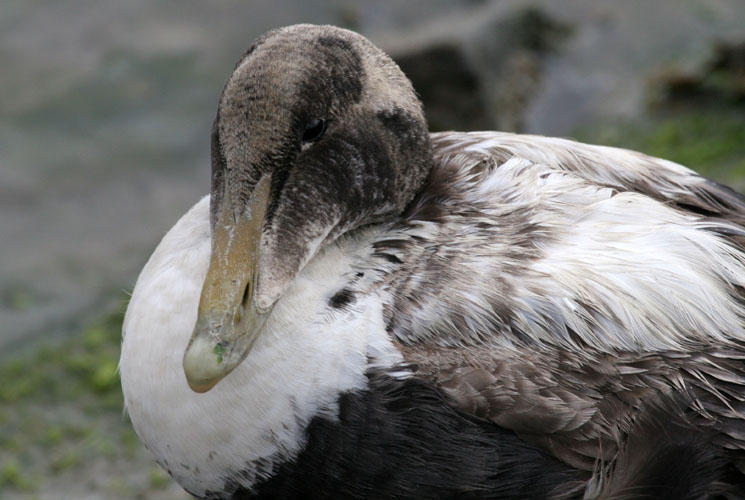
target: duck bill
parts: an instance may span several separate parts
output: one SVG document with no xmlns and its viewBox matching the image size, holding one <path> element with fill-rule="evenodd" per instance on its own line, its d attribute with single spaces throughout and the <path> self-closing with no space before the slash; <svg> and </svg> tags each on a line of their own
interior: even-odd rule
<svg viewBox="0 0 745 500">
<path fill-rule="evenodd" d="M 270 194 L 271 176 L 265 175 L 256 186 L 246 212 L 236 215 L 228 198 L 224 199 L 214 228 L 211 259 L 201 294 L 196 324 L 183 358 L 183 365 L 188 385 L 197 393 L 207 392 L 241 363 L 246 358 L 259 335 L 271 310 L 260 311 L 255 305 L 254 292 L 257 275 L 262 230 Z"/>
</svg>

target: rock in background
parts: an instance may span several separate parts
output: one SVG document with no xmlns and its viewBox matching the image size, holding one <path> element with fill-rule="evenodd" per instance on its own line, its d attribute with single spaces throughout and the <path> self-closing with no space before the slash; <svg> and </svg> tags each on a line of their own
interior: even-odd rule
<svg viewBox="0 0 745 500">
<path fill-rule="evenodd" d="M 501 4 L 497 9 L 490 7 L 457 18 L 440 20 L 421 28 L 414 33 L 385 39 L 383 46 L 397 62 L 413 83 L 423 102 L 431 130 L 496 130 L 515 131 L 524 130 L 527 107 L 532 102 L 540 88 L 547 59 L 553 54 L 559 53 L 572 31 L 572 26 L 551 17 L 538 8 L 521 6 L 504 8 Z"/>
<path fill-rule="evenodd" d="M 590 0 L 533 1 L 501 0 L 457 15 L 434 20 L 404 34 L 396 33 L 381 37 L 383 44 L 412 79 L 424 102 L 433 129 L 494 129 L 554 135 L 568 135 L 580 128 L 596 124 L 638 118 L 647 112 L 650 80 L 665 72 L 697 75 L 705 71 L 719 47 L 745 42 L 745 4 L 737 0 L 655 1 L 594 2 Z"/>
</svg>

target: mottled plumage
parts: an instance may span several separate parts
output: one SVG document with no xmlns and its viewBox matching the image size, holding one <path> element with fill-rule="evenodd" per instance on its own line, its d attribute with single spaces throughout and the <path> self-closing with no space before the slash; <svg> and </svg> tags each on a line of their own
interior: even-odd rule
<svg viewBox="0 0 745 500">
<path fill-rule="evenodd" d="M 550 138 L 492 132 L 429 134 L 412 87 L 392 61 L 361 36 L 339 28 L 298 25 L 264 34 L 241 59 L 223 92 L 212 136 L 212 196 L 199 202 L 167 234 L 140 275 L 125 319 L 121 371 L 127 407 L 140 438 L 175 479 L 198 498 L 448 498 L 471 499 L 508 498 L 742 498 L 745 466 L 745 198 L 677 164 L 629 151 Z"/>
</svg>

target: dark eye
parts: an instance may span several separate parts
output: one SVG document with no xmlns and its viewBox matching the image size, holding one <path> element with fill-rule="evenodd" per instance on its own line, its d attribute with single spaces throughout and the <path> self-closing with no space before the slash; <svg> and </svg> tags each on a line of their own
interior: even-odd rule
<svg viewBox="0 0 745 500">
<path fill-rule="evenodd" d="M 325 121 L 318 119 L 313 119 L 308 122 L 305 127 L 302 138 L 302 141 L 306 143 L 317 141 L 323 134 L 325 130 Z"/>
</svg>

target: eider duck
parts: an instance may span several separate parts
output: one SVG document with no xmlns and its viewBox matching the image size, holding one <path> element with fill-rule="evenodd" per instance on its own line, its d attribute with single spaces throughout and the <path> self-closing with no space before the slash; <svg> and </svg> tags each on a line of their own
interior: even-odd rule
<svg viewBox="0 0 745 500">
<path fill-rule="evenodd" d="M 159 463 L 191 494 L 200 499 L 400 499 L 743 498 L 745 431 L 745 198 L 679 165 L 630 151 L 537 136 L 491 132 L 430 134 L 414 88 L 393 61 L 360 34 L 329 26 L 296 25 L 275 30 L 260 37 L 242 57 L 224 88 L 213 127 L 211 195 L 202 199 L 167 233 L 140 274 L 125 317 L 120 372 L 127 410 L 137 434 Z"/>
</svg>

